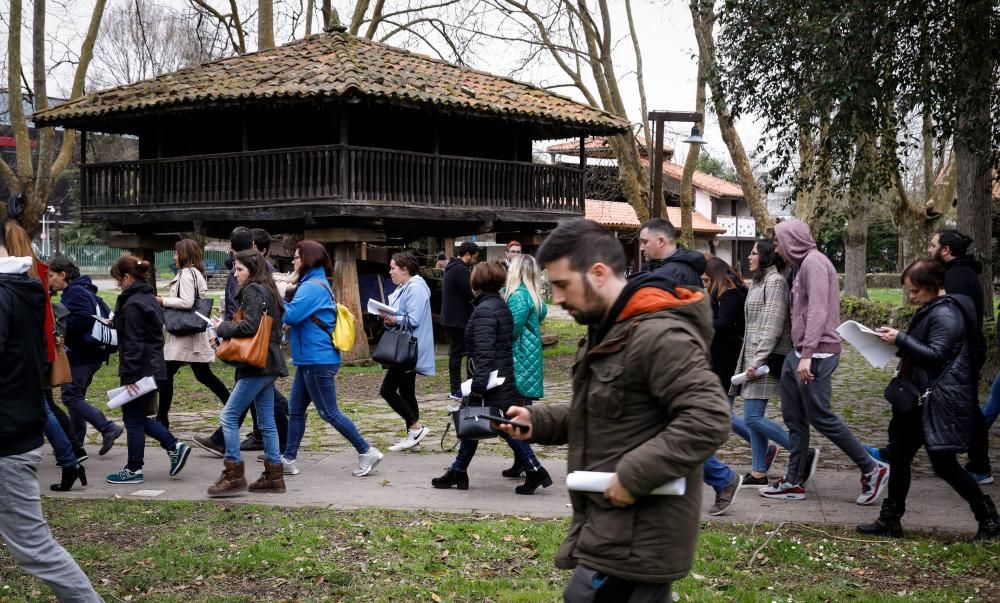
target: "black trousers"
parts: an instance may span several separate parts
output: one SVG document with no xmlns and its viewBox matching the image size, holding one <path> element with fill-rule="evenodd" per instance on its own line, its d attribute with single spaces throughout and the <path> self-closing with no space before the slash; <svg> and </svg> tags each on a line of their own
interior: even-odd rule
<svg viewBox="0 0 1000 603">
<path fill-rule="evenodd" d="M 924 444 L 922 411 L 918 409 L 909 413 L 894 413 L 889 425 L 889 441 L 891 476 L 888 487 L 888 500 L 897 504 L 902 515 L 912 478 L 911 466 L 917 452 Z M 927 453 L 936 475 L 948 483 L 971 506 L 983 501 L 986 497 L 974 479 L 960 466 L 955 452 L 936 452 L 928 451 Z"/>
<path fill-rule="evenodd" d="M 212 372 L 210 363 L 204 363 L 176 361 L 166 361 L 168 376 L 162 383 L 159 394 L 159 405 L 156 420 L 169 429 L 169 413 L 172 403 L 174 377 L 183 365 L 189 365 L 197 381 L 209 388 L 222 404 L 226 404 L 230 394 L 229 390 L 216 375 Z"/>
<path fill-rule="evenodd" d="M 408 429 L 419 421 L 419 409 L 415 393 L 415 386 L 416 372 L 395 368 L 391 368 L 387 371 L 380 389 L 380 394 L 389 404 L 392 409 L 403 418 Z"/>
<path fill-rule="evenodd" d="M 459 394 L 461 390 L 462 376 L 461 371 L 463 358 L 466 356 L 466 349 L 464 339 L 465 329 L 457 327 L 445 327 L 450 342 L 449 353 L 449 367 L 450 393 L 455 394 Z"/>
</svg>

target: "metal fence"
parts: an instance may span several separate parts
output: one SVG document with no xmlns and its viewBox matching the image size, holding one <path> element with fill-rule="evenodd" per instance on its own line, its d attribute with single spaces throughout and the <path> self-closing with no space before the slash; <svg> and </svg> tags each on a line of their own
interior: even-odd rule
<svg viewBox="0 0 1000 603">
<path fill-rule="evenodd" d="M 111 266 L 124 255 L 131 253 L 131 250 L 110 247 L 105 245 L 93 244 L 85 245 L 62 245 L 61 254 L 74 262 L 80 270 L 81 274 L 85 274 L 105 276 L 109 275 Z M 158 274 L 174 273 L 173 257 L 174 253 L 171 249 L 155 253 L 155 269 Z M 215 262 L 219 269 L 224 269 L 224 263 L 229 257 L 228 252 L 211 250 L 205 252 L 205 261 L 211 260 Z M 35 247 L 38 257 L 44 261 L 50 260 L 55 254 L 54 250 L 48 255 L 37 253 L 41 246 L 36 244 Z"/>
</svg>

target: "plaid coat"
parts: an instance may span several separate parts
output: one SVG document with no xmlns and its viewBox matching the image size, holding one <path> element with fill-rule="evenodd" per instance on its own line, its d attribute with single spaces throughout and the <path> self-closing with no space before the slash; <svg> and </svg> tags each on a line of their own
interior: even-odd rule
<svg viewBox="0 0 1000 603">
<path fill-rule="evenodd" d="M 786 354 L 791 351 L 790 336 L 790 317 L 788 303 L 788 286 L 785 280 L 775 267 L 771 266 L 766 270 L 763 278 L 754 280 L 748 292 L 745 304 L 746 333 L 735 374 L 739 374 L 751 366 L 758 368 L 766 363 L 769 354 L 774 353 Z M 741 386 L 733 386 L 729 392 L 731 396 L 741 395 L 745 399 L 769 399 L 779 395 L 780 374 L 769 374 L 765 377 L 750 381 Z"/>
</svg>

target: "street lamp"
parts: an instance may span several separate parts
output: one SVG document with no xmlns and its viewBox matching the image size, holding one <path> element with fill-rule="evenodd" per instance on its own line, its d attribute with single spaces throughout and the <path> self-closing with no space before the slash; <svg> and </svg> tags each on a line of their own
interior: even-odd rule
<svg viewBox="0 0 1000 603">
<path fill-rule="evenodd" d="M 694 125 L 691 130 L 690 136 L 682 140 L 682 142 L 693 145 L 703 145 L 708 143 L 701 135 L 700 128 L 696 125 Z"/>
<path fill-rule="evenodd" d="M 654 111 L 650 111 L 647 117 L 649 121 L 653 122 L 655 137 L 655 145 L 652 164 L 653 175 L 652 182 L 652 209 L 653 217 L 661 217 L 663 212 L 663 176 L 662 172 L 663 166 L 663 126 L 665 122 L 691 122 L 695 124 L 691 131 L 691 135 L 682 141 L 689 144 L 696 145 L 706 144 L 697 125 L 703 121 L 703 115 L 699 112 Z"/>
</svg>

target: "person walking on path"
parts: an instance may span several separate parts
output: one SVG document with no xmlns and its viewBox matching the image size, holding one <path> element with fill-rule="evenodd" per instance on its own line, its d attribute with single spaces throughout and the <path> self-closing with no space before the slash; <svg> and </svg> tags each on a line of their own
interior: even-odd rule
<svg viewBox="0 0 1000 603">
<path fill-rule="evenodd" d="M 959 465 L 956 454 L 967 449 L 974 435 L 974 417 L 980 413 L 976 399 L 977 382 L 971 378 L 974 367 L 969 330 L 976 328 L 973 302 L 969 297 L 944 293 L 944 271 L 939 263 L 930 259 L 920 259 L 905 268 L 902 280 L 909 303 L 919 306 L 905 333 L 886 327 L 879 329 L 881 340 L 899 348 L 900 362 L 896 378 L 910 385 L 911 392 L 906 399 L 893 401 L 889 435 L 893 476 L 878 518 L 873 523 L 856 526 L 862 534 L 903 537 L 901 522 L 911 481 L 911 464 L 920 446 L 926 447 L 934 472 L 951 486 L 969 505 L 980 525 L 974 540 L 994 540 L 1000 538 L 1000 519 L 992 499 L 983 493 L 975 479 Z"/>
<path fill-rule="evenodd" d="M 336 376 L 340 368 L 341 358 L 332 341 L 332 334 L 336 326 L 337 312 L 335 298 L 332 290 L 333 268 L 332 262 L 324 246 L 316 241 L 304 240 L 297 244 L 292 261 L 299 279 L 292 298 L 285 306 L 284 324 L 288 325 L 293 364 L 297 367 L 291 392 L 289 430 L 287 446 L 281 460 L 285 474 L 297 475 L 300 471 L 296 460 L 298 449 L 305 431 L 307 410 L 310 403 L 314 404 L 320 417 L 336 429 L 358 452 L 358 468 L 351 472 L 356 478 L 370 474 L 383 458 L 383 454 L 365 440 L 352 420 L 337 405 Z"/>
<path fill-rule="evenodd" d="M 615 235 L 592 220 L 575 220 L 561 223 L 547 238 L 538 252 L 539 262 L 547 269 L 554 302 L 566 309 L 579 323 L 588 325 L 588 336 L 579 351 L 573 374 L 572 403 L 509 408 L 509 418 L 529 426 L 525 432 L 500 423 L 497 427 L 518 439 L 544 444 L 568 444 L 567 463 L 569 472 L 581 470 L 612 473 L 604 493 L 570 491 L 573 514 L 569 533 L 556 555 L 556 567 L 574 570 L 564 593 L 564 601 L 669 601 L 671 583 L 686 576 L 693 563 L 700 520 L 701 474 L 703 462 L 724 442 L 731 428 L 727 399 L 709 365 L 709 345 L 712 333 L 710 304 L 702 291 L 680 286 L 656 273 L 624 279 L 626 257 Z M 651 495 L 650 491 L 675 479 L 685 479 L 685 494 L 678 496 Z"/>
<path fill-rule="evenodd" d="M 479 251 L 475 242 L 465 241 L 458 247 L 458 255 L 450 260 L 444 271 L 442 282 L 441 323 L 449 337 L 449 369 L 450 399 L 455 400 L 462 400 L 461 387 L 462 380 L 461 369 L 462 361 L 466 354 L 464 339 L 465 330 L 472 312 L 473 295 L 469 283 L 471 266 L 475 261 Z"/>
<path fill-rule="evenodd" d="M 689 250 L 677 243 L 677 231 L 670 221 L 662 218 L 654 218 L 645 223 L 640 233 L 640 250 L 647 261 L 649 271 L 656 272 L 674 280 L 677 284 L 702 287 L 701 276 L 705 271 L 707 261 L 701 252 Z"/>
<path fill-rule="evenodd" d="M 466 340 L 469 352 L 469 371 L 472 377 L 471 391 L 468 397 L 468 406 L 491 406 L 506 410 L 518 399 L 515 383 L 513 348 L 514 340 L 514 317 L 499 292 L 508 276 L 501 262 L 479 263 L 473 271 L 470 282 L 476 295 L 474 302 L 475 308 L 467 327 Z M 539 486 L 548 487 L 553 483 L 548 473 L 538 462 L 527 443 L 512 439 L 507 433 L 500 433 L 514 452 L 516 460 L 529 469 L 526 482 L 514 490 L 517 494 L 531 495 Z M 446 489 L 456 485 L 461 491 L 469 488 L 468 468 L 478 448 L 479 440 L 461 440 L 455 461 L 444 475 L 431 481 L 433 487 Z M 493 372 L 504 379 L 503 383 L 488 390 L 487 385 Z"/>
<path fill-rule="evenodd" d="M 104 456 L 124 432 L 123 427 L 108 419 L 102 412 L 87 401 L 87 392 L 96 374 L 107 361 L 109 356 L 106 346 L 92 336 L 95 320 L 94 315 L 109 316 L 111 311 L 97 293 L 97 289 L 89 276 L 81 276 L 78 267 L 69 259 L 59 256 L 50 261 L 48 275 L 48 284 L 50 291 L 62 291 L 61 301 L 67 313 L 64 323 L 66 328 L 65 341 L 67 348 L 67 358 L 71 367 L 72 382 L 61 387 L 61 401 L 69 410 L 74 437 L 81 442 L 85 441 L 87 424 L 93 425 L 101 435 L 102 444 L 98 454 Z"/>
<path fill-rule="evenodd" d="M 13 257 L 8 254 L 5 228 L 0 228 L 0 367 L 0 407 L 5 418 L 0 424 L 0 535 L 16 565 L 27 573 L 44 581 L 61 601 L 79 603 L 102 602 L 89 579 L 69 553 L 54 539 L 43 516 L 36 468 L 42 459 L 41 450 L 46 414 L 42 403 L 44 366 L 48 362 L 44 335 L 46 291 L 40 283 L 26 274 L 33 263 L 31 257 Z"/>
<path fill-rule="evenodd" d="M 784 263 L 771 240 L 761 238 L 754 246 L 748 258 L 748 266 L 753 279 L 745 301 L 745 331 L 734 374 L 747 372 L 748 382 L 730 387 L 730 397 L 743 396 L 744 421 L 750 433 L 751 453 L 751 470 L 743 479 L 743 486 L 766 486 L 770 484 L 767 474 L 778 454 L 778 446 L 790 449 L 789 435 L 785 429 L 767 417 L 765 413 L 769 399 L 779 393 L 781 371 L 785 358 L 791 350 L 788 285 L 781 273 Z M 767 365 L 769 373 L 758 376 L 757 371 Z M 815 449 L 810 449 L 813 458 L 817 458 Z"/>
<path fill-rule="evenodd" d="M 197 381 L 206 386 L 224 405 L 229 397 L 229 390 L 212 371 L 211 364 L 216 359 L 207 331 L 187 335 L 175 335 L 167 332 L 164 349 L 167 371 L 167 377 L 161 387 L 157 420 L 169 429 L 169 413 L 172 403 L 174 388 L 174 377 L 183 365 L 189 365 Z M 162 307 L 188 311 L 194 307 L 196 296 L 204 299 L 207 295 L 207 282 L 204 276 L 204 263 L 201 249 L 195 241 L 184 238 L 175 244 L 174 263 L 179 269 L 169 286 L 169 295 L 156 298 Z"/>
<path fill-rule="evenodd" d="M 285 492 L 277 429 L 274 420 L 274 384 L 277 378 L 289 375 L 280 343 L 282 334 L 283 306 L 263 256 L 255 250 L 246 250 L 235 255 L 234 270 L 238 285 L 236 297 L 239 303 L 239 311 L 231 322 L 216 320 L 215 328 L 219 339 L 253 338 L 263 326 L 263 316 L 270 316 L 272 323 L 267 338 L 268 351 L 265 366 L 261 368 L 240 362 L 231 362 L 236 368 L 236 383 L 220 416 L 225 443 L 224 469 L 220 477 L 208 490 L 209 497 L 232 496 L 248 489 L 252 492 Z M 245 477 L 245 465 L 240 457 L 239 420 L 250 404 L 256 405 L 264 440 L 264 470 L 258 480 L 248 486 Z"/>
<path fill-rule="evenodd" d="M 541 296 L 541 274 L 535 259 L 528 254 L 517 254 L 510 263 L 504 289 L 504 296 L 513 317 L 513 352 L 515 387 L 515 405 L 529 406 L 544 396 L 544 362 L 541 323 L 546 318 L 547 308 Z M 547 472 L 543 474 L 537 471 L 541 466 L 529 446 L 524 455 L 518 454 L 518 449 L 514 447 L 515 457 L 513 466 L 501 472 L 504 477 L 520 478 L 523 474 L 527 479 L 518 492 L 531 493 L 548 477 Z"/>
<path fill-rule="evenodd" d="M 854 501 L 861 506 L 873 504 L 889 483 L 890 466 L 871 457 L 851 431 L 833 411 L 831 404 L 832 392 L 832 376 L 839 363 L 841 342 L 836 330 L 840 320 L 840 301 L 837 274 L 830 260 L 818 250 L 807 223 L 794 219 L 779 223 L 775 228 L 775 238 L 778 254 L 799 267 L 792 290 L 791 309 L 791 340 L 794 353 L 789 353 L 782 368 L 780 391 L 783 420 L 789 430 L 790 456 L 785 477 L 760 490 L 760 495 L 768 498 L 798 500 L 805 499 L 804 483 L 813 475 L 819 455 L 816 449 L 809 459 L 810 424 L 829 439 L 857 465 L 861 472 L 861 492 Z"/>
<path fill-rule="evenodd" d="M 163 326 L 162 309 L 155 299 L 156 291 L 150 283 L 153 267 L 150 262 L 128 255 L 119 259 L 110 270 L 122 291 L 116 302 L 114 324 L 118 335 L 120 383 L 133 393 L 139 389 L 138 382 L 145 377 L 154 377 L 159 388 L 167 374 L 163 351 Z M 190 447 L 176 438 L 166 427 L 148 416 L 154 414 L 156 391 L 135 398 L 121 407 L 127 436 L 128 458 L 126 466 L 119 472 L 106 476 L 110 484 L 138 484 L 144 481 L 144 448 L 147 435 L 156 440 L 167 453 L 170 463 L 169 475 L 174 478 L 183 468 L 191 451 Z"/>
<path fill-rule="evenodd" d="M 434 376 L 435 371 L 433 327 L 430 304 L 430 288 L 419 274 L 419 266 L 414 256 L 408 252 L 397 252 L 390 259 L 390 278 L 397 288 L 389 295 L 388 304 L 396 310 L 392 314 L 385 312 L 381 313 L 386 329 L 398 329 L 405 325 L 417 340 L 417 360 L 415 369 L 409 370 L 393 367 L 388 368 L 379 393 L 405 422 L 407 435 L 401 440 L 389 447 L 389 451 L 401 451 L 415 447 L 428 435 L 429 429 L 421 423 L 415 388 L 416 375 Z"/>
</svg>

